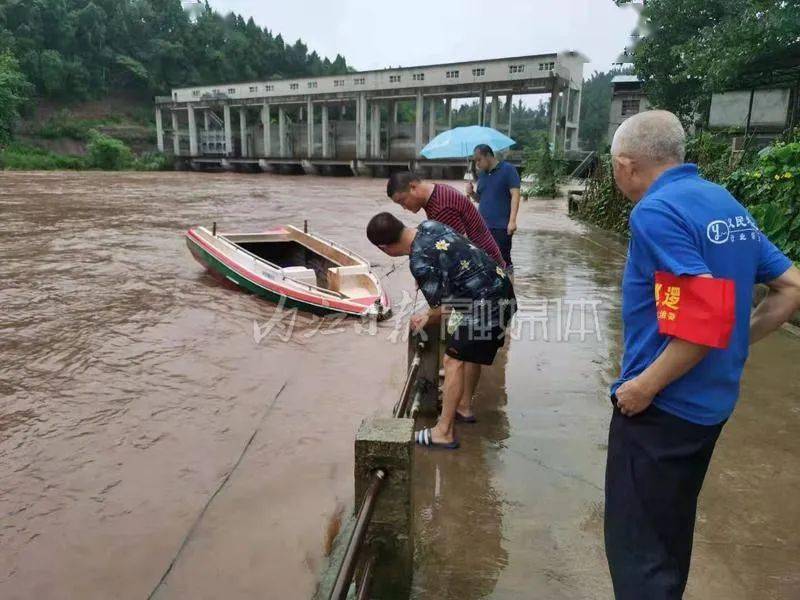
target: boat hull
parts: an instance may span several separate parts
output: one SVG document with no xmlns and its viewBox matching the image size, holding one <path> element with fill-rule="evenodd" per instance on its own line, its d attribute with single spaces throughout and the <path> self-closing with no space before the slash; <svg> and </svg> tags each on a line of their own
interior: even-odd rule
<svg viewBox="0 0 800 600">
<path fill-rule="evenodd" d="M 302 292 L 283 285 L 276 281 L 267 280 L 245 269 L 208 244 L 191 229 L 186 236 L 186 244 L 195 260 L 216 276 L 235 285 L 239 288 L 267 300 L 281 305 L 287 309 L 298 309 L 322 316 L 338 313 L 342 313 L 353 316 L 369 316 L 371 306 L 349 301 L 332 301 L 325 298 Z M 387 318 L 390 314 L 388 298 L 382 291 L 381 302 L 385 310 L 377 318 Z"/>
</svg>

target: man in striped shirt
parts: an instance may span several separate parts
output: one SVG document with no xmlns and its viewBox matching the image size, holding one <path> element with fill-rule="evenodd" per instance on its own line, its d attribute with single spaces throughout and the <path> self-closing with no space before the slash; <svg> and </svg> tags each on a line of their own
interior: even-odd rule
<svg viewBox="0 0 800 600">
<path fill-rule="evenodd" d="M 407 171 L 393 173 L 387 182 L 387 194 L 392 201 L 413 213 L 418 213 L 420 209 L 424 209 L 428 219 L 447 225 L 482 250 L 502 269 L 506 266 L 499 248 L 478 211 L 469 199 L 454 188 L 447 185 L 425 182 L 413 172 Z M 472 396 L 481 376 L 481 364 L 464 362 L 462 396 L 456 409 L 455 420 L 464 423 L 476 423 L 472 405 Z M 425 312 L 413 315 L 411 319 L 411 328 L 415 331 L 419 331 L 428 323 L 436 323 L 442 321 L 441 305 Z"/>
<path fill-rule="evenodd" d="M 394 202 L 410 212 L 417 213 L 423 208 L 428 219 L 440 222 L 454 229 L 457 233 L 466 237 L 475 245 L 486 252 L 499 266 L 505 267 L 506 265 L 498 246 L 477 209 L 467 197 L 451 186 L 426 182 L 411 171 L 393 173 L 387 182 L 387 194 Z"/>
</svg>

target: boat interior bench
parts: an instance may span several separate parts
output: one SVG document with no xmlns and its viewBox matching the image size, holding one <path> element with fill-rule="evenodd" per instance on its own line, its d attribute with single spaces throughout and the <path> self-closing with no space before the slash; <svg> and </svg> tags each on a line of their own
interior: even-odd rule
<svg viewBox="0 0 800 600">
<path fill-rule="evenodd" d="M 302 266 L 292 266 L 283 268 L 283 273 L 289 278 L 298 282 L 315 286 L 318 284 L 316 272 L 312 269 Z"/>
<path fill-rule="evenodd" d="M 373 295 L 372 287 L 370 278 L 368 277 L 369 269 L 368 265 L 353 265 L 351 266 L 341 266 L 328 268 L 328 289 L 341 293 L 349 297 L 363 297 Z"/>
</svg>

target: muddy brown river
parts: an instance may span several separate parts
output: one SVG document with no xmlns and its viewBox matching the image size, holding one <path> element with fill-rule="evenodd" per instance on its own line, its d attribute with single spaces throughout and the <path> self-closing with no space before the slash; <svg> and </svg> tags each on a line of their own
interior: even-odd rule
<svg viewBox="0 0 800 600">
<path fill-rule="evenodd" d="M 413 288 L 405 264 L 379 255 L 362 235 L 369 216 L 389 207 L 383 180 L 230 174 L 0 173 L 0 568 L 0 599 L 181 599 L 310 598 L 341 516 L 352 509 L 353 436 L 364 416 L 389 414 L 405 377 L 406 347 L 396 320 L 384 322 L 373 332 L 354 321 L 332 322 L 298 313 L 292 322 L 268 302 L 240 292 L 210 277 L 190 256 L 181 237 L 189 226 L 217 221 L 221 230 L 255 230 L 308 219 L 311 231 L 339 241 L 370 259 L 396 303 Z M 625 247 L 567 219 L 562 202 L 531 202 L 524 205 L 516 244 L 517 294 L 537 314 L 539 303 L 598 302 L 590 316 L 601 332 L 581 339 L 556 339 L 552 321 L 549 340 L 527 334 L 512 340 L 478 387 L 478 426 L 462 432 L 462 450 L 452 454 L 417 453 L 415 477 L 416 545 L 415 598 L 485 598 L 600 599 L 612 597 L 602 551 L 602 484 L 609 407 L 604 392 L 619 363 L 619 283 Z M 742 404 L 723 434 L 701 501 L 695 557 L 687 598 L 793 599 L 800 585 L 800 485 L 800 386 L 795 378 L 800 341 L 782 333 L 756 348 L 745 376 Z"/>
</svg>

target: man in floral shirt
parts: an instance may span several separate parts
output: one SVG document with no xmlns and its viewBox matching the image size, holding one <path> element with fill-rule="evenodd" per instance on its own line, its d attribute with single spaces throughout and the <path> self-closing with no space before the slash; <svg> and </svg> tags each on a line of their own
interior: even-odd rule
<svg viewBox="0 0 800 600">
<path fill-rule="evenodd" d="M 417 229 L 409 228 L 390 213 L 380 213 L 371 219 L 366 230 L 369 240 L 390 256 L 410 255 L 410 269 L 430 307 L 428 313 L 414 316 L 411 323 L 412 329 L 419 330 L 426 324 L 439 322 L 443 316 L 447 316 L 444 389 L 442 413 L 435 427 L 417 432 L 416 440 L 420 445 L 449 449 L 459 448 L 453 426 L 457 420 L 469 423 L 476 422 L 471 410 L 471 398 L 480 376 L 481 365 L 491 365 L 499 348 L 504 345 L 506 326 L 516 310 L 516 302 L 512 284 L 504 270 L 482 250 L 444 224 L 430 220 L 422 222 Z"/>
</svg>

